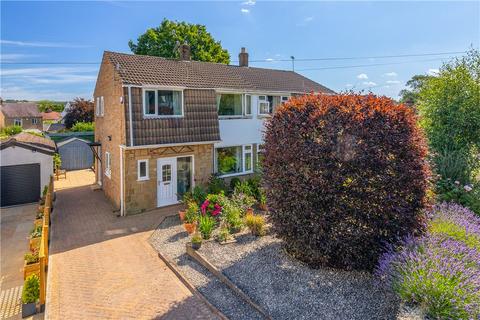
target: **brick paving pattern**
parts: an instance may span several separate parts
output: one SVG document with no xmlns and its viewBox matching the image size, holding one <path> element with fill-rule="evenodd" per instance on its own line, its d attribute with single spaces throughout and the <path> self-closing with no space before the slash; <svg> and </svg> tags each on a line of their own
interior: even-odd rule
<svg viewBox="0 0 480 320">
<path fill-rule="evenodd" d="M 169 210 L 159 210 L 135 216 L 118 218 L 105 198 L 102 191 L 92 191 L 90 185 L 57 191 L 57 198 L 52 216 L 52 233 L 51 237 L 46 319 L 217 319 L 215 315 L 199 298 L 192 294 L 160 259 L 148 242 L 148 237 Z"/>
</svg>

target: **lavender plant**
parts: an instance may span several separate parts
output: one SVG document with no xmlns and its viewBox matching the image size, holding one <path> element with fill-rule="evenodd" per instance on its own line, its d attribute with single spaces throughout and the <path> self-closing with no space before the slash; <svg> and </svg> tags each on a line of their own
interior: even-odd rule
<svg viewBox="0 0 480 320">
<path fill-rule="evenodd" d="M 409 237 L 397 248 L 390 247 L 380 260 L 376 270 L 377 276 L 394 290 L 403 301 L 419 305 L 429 317 L 440 319 L 480 319 L 480 219 L 470 210 L 453 203 L 443 203 L 434 207 L 430 213 L 430 220 L 428 230 L 426 234 L 418 238 Z"/>
</svg>

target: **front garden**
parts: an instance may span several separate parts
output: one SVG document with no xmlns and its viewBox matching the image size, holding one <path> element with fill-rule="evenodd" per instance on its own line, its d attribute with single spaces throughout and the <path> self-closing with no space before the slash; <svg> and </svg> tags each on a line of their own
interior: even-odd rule
<svg viewBox="0 0 480 320">
<path fill-rule="evenodd" d="M 478 83 L 480 54 L 472 49 L 467 56 L 445 65 L 438 74 L 421 87 L 417 109 L 396 103 L 390 99 L 371 95 L 341 94 L 333 96 L 309 95 L 293 98 L 278 109 L 267 123 L 261 177 L 244 181 L 234 179 L 228 189 L 220 179 L 213 177 L 207 190 L 197 187 L 183 199 L 187 210 L 164 220 L 152 237 L 153 246 L 217 308 L 231 319 L 291 318 L 352 319 L 480 319 L 480 153 L 480 87 Z"/>
</svg>

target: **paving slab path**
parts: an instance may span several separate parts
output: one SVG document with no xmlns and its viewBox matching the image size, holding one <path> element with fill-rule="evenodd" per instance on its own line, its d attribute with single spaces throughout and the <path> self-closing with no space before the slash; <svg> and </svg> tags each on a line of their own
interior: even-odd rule
<svg viewBox="0 0 480 320">
<path fill-rule="evenodd" d="M 163 262 L 148 242 L 149 236 L 164 216 L 174 209 L 161 210 L 128 217 L 117 217 L 102 191 L 93 191 L 90 186 L 59 189 L 56 195 L 55 209 L 52 214 L 52 229 L 48 277 L 46 319 L 217 319 L 216 314 L 197 296 L 191 293 L 167 266 Z"/>
</svg>

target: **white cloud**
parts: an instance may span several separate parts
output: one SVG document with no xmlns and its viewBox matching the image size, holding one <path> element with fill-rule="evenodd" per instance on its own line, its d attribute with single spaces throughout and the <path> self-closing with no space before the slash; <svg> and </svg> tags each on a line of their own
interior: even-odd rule
<svg viewBox="0 0 480 320">
<path fill-rule="evenodd" d="M 344 86 L 348 88 L 353 87 L 353 84 L 348 83 L 349 84 L 347 84 Z"/>
<path fill-rule="evenodd" d="M 389 73 L 385 73 L 384 76 L 391 77 L 395 77 L 399 75 L 395 72 L 387 72 Z"/>
<path fill-rule="evenodd" d="M 378 85 L 374 82 L 370 81 L 366 82 L 361 83 L 365 86 L 371 87 L 376 86 Z"/>
<path fill-rule="evenodd" d="M 51 42 L 40 42 L 34 41 L 30 42 L 22 41 L 18 41 L 6 40 L 2 39 L 1 41 L 0 39 L 0 44 L 5 45 L 19 46 L 36 47 L 41 47 L 62 48 L 84 48 L 89 47 L 91 46 L 84 45 L 67 43 Z"/>
<path fill-rule="evenodd" d="M 247 1 L 240 3 L 243 5 L 250 6 L 254 6 L 256 3 L 256 1 L 254 0 L 247 0 Z"/>
<path fill-rule="evenodd" d="M 19 77 L 23 76 L 30 77 L 46 77 L 62 75 L 68 74 L 89 73 L 97 72 L 99 68 L 89 67 L 40 67 L 36 68 L 24 68 L 2 69 L 0 72 L 1 77 Z"/>
<path fill-rule="evenodd" d="M 264 59 L 269 62 L 271 62 L 275 60 L 272 58 L 266 58 L 268 59 Z"/>
<path fill-rule="evenodd" d="M 386 83 L 389 84 L 400 84 L 401 82 L 397 80 L 387 80 Z"/>
<path fill-rule="evenodd" d="M 246 14 L 250 13 L 250 10 L 245 8 L 242 8 L 241 11 L 241 13 Z"/>
<path fill-rule="evenodd" d="M 439 71 L 439 69 L 431 68 L 429 69 L 428 69 L 427 73 L 429 74 L 427 75 L 434 76 L 438 75 Z"/>
<path fill-rule="evenodd" d="M 368 78 L 367 74 L 363 73 L 362 73 L 358 75 L 357 76 L 358 79 L 362 79 L 364 80 L 368 79 Z"/>
<path fill-rule="evenodd" d="M 304 18 L 304 22 L 308 23 L 309 22 L 313 21 L 314 19 L 314 17 L 313 16 L 309 16 L 309 17 Z"/>
<path fill-rule="evenodd" d="M 35 57 L 39 55 L 28 54 L 12 53 L 7 53 L 9 54 L 3 53 L 5 54 L 1 54 L 0 57 L 1 62 L 12 62 L 21 60 L 27 58 Z"/>
</svg>

